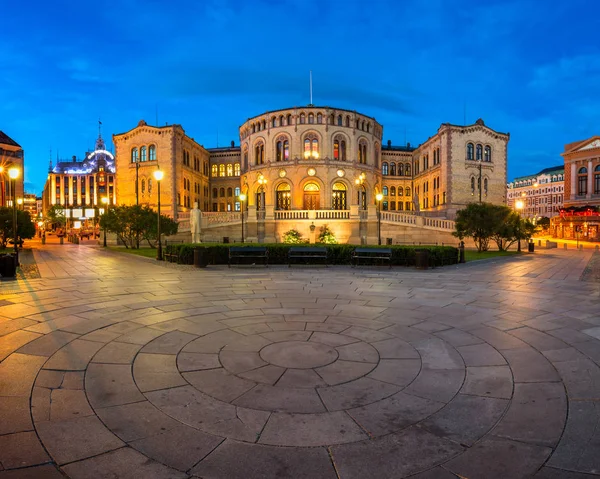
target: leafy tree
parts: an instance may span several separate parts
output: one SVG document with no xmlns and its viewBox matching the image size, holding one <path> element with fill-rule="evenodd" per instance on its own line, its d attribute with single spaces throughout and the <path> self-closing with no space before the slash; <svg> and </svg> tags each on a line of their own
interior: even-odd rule
<svg viewBox="0 0 600 479">
<path fill-rule="evenodd" d="M 476 245 L 479 252 L 488 250 L 490 240 L 500 226 L 502 217 L 499 213 L 495 206 L 489 203 L 469 203 L 466 208 L 458 211 L 455 223 L 455 230 L 452 234 L 462 240 L 466 237 L 472 237 Z"/>
<path fill-rule="evenodd" d="M 326 223 L 325 225 L 321 226 L 320 228 L 320 232 L 317 243 L 332 244 L 337 244 L 337 242 L 336 238 L 334 234 L 330 229 Z"/>
<path fill-rule="evenodd" d="M 298 231 L 295 228 L 284 233 L 283 238 L 283 243 L 292 244 L 302 244 L 306 241 L 302 238 L 302 234 Z"/>
<path fill-rule="evenodd" d="M 542 217 L 538 219 L 537 224 L 541 229 L 547 230 L 550 226 L 550 218 L 546 217 Z"/>
<path fill-rule="evenodd" d="M 132 205 L 134 206 L 118 206 L 110 207 L 100 219 L 100 227 L 109 232 L 115 233 L 121 242 L 128 248 L 135 249 L 139 247 L 140 240 L 146 240 L 151 247 L 156 247 L 157 243 L 158 229 L 157 213 L 148 206 Z M 178 229 L 178 225 L 174 220 L 164 215 L 160 215 L 161 235 L 167 236 L 176 234 Z"/>
<path fill-rule="evenodd" d="M 0 245 L 2 248 L 6 248 L 8 241 L 14 239 L 13 222 L 13 209 L 8 207 L 0 207 Z M 21 210 L 17 210 L 17 237 L 20 239 L 29 239 L 35 236 L 35 226 L 31 219 L 29 213 Z"/>
<path fill-rule="evenodd" d="M 65 226 L 66 222 L 66 218 L 64 209 L 62 205 L 57 205 L 52 206 L 46 213 L 46 220 L 54 227 L 59 227 L 61 228 Z"/>
</svg>

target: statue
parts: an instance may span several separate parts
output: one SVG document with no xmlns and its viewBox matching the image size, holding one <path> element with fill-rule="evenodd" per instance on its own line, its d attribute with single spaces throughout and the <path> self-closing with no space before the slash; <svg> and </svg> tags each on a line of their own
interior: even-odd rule
<svg viewBox="0 0 600 479">
<path fill-rule="evenodd" d="M 201 229 L 201 222 L 202 214 L 198 207 L 198 202 L 194 202 L 194 207 L 190 213 L 190 229 L 192 236 L 192 243 L 200 243 L 201 241 L 200 237 Z"/>
<path fill-rule="evenodd" d="M 417 193 L 416 192 L 413 196 L 413 201 L 412 199 L 413 205 L 413 207 L 416 215 L 417 214 L 420 212 L 420 207 L 419 198 Z"/>
</svg>

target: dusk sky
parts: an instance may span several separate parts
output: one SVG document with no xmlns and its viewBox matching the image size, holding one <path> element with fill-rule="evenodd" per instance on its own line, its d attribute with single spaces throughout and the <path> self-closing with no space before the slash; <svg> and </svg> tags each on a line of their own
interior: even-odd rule
<svg viewBox="0 0 600 479">
<path fill-rule="evenodd" d="M 0 37 L 0 129 L 24 147 L 26 191 L 41 194 L 47 174 L 49 159 L 79 157 L 93 148 L 101 118 L 103 135 L 112 150 L 111 135 L 133 129 L 141 118 L 151 125 L 181 124 L 188 135 L 207 148 L 239 142 L 238 126 L 250 117 L 271 110 L 309 104 L 309 70 L 313 71 L 313 104 L 355 110 L 375 118 L 384 125 L 384 142 L 420 144 L 436 132 L 441 123 L 470 124 L 481 118 L 495 131 L 510 132 L 508 180 L 562 163 L 563 144 L 600 134 L 600 2 L 579 0 L 456 1 L 448 0 L 263 0 L 128 0 L 108 1 L 34 0 L 2 3 L 2 33 Z"/>
</svg>

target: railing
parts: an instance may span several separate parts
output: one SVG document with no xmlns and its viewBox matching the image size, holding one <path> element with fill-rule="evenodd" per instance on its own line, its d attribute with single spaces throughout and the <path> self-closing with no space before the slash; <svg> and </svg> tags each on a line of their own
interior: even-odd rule
<svg viewBox="0 0 600 479">
<path fill-rule="evenodd" d="M 179 212 L 178 214 L 177 221 L 179 226 L 178 227 L 178 232 L 187 232 L 191 230 L 190 223 L 190 212 Z"/>
<path fill-rule="evenodd" d="M 309 210 L 277 210 L 273 213 L 276 220 L 292 220 L 309 219 Z"/>
<path fill-rule="evenodd" d="M 390 212 L 388 211 L 381 211 L 381 220 L 386 221 L 405 224 L 409 224 L 413 225 L 416 224 L 416 216 L 407 214 Z"/>
<path fill-rule="evenodd" d="M 350 210 L 315 210 L 316 219 L 350 219 Z"/>
<path fill-rule="evenodd" d="M 228 223 L 238 222 L 241 221 L 241 212 L 203 212 L 202 216 L 204 225 L 208 225 Z"/>
<path fill-rule="evenodd" d="M 433 218 L 429 218 L 425 217 L 424 226 L 428 227 L 432 227 L 438 229 L 443 229 L 447 230 L 454 231 L 455 227 L 455 222 L 451 220 L 439 219 Z"/>
<path fill-rule="evenodd" d="M 323 220 L 345 220 L 350 219 L 350 210 L 277 210 L 273 212 L 275 220 L 312 220 L 316 219 Z"/>
</svg>

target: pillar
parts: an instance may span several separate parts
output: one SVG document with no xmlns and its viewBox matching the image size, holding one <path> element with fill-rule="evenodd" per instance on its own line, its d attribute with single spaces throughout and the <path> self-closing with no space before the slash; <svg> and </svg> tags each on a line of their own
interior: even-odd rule
<svg viewBox="0 0 600 479">
<path fill-rule="evenodd" d="M 587 192 L 586 197 L 587 199 L 591 199 L 593 191 L 593 176 L 594 176 L 592 160 L 589 160 L 588 163 L 587 169 L 588 173 L 587 178 Z"/>
<path fill-rule="evenodd" d="M 575 195 L 577 194 L 576 185 L 576 165 L 573 161 L 573 163 L 571 163 L 571 190 L 570 199 L 573 200 L 575 199 Z"/>
</svg>

